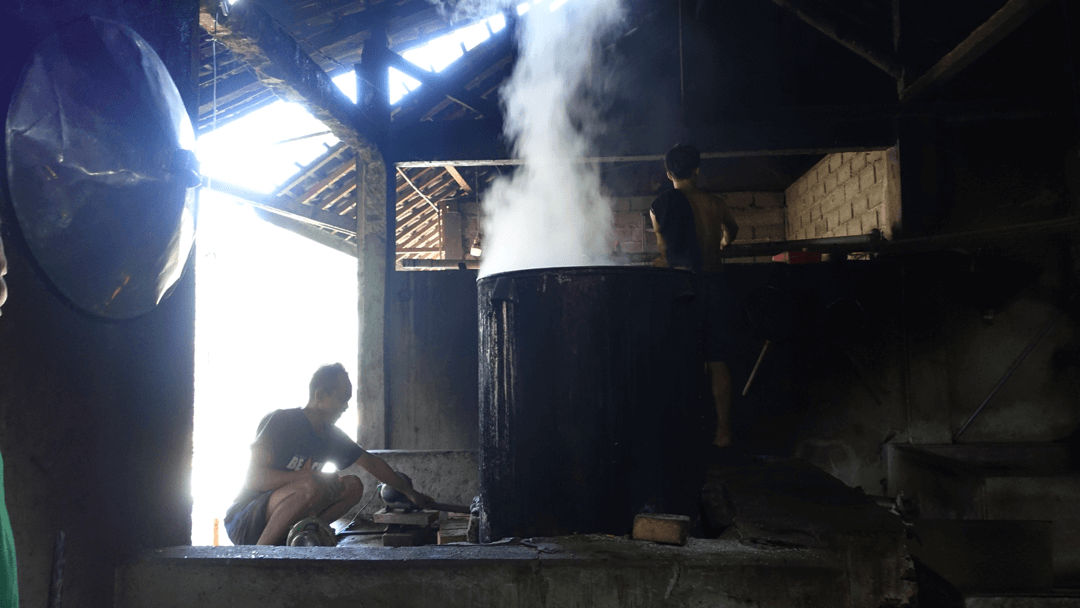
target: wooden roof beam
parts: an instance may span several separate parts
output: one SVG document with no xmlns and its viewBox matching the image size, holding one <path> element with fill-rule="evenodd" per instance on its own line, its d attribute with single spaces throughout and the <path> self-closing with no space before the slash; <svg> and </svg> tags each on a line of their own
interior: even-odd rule
<svg viewBox="0 0 1080 608">
<path fill-rule="evenodd" d="M 663 132 L 648 128 L 627 128 L 615 130 L 600 137 L 595 143 L 593 160 L 604 162 L 635 159 L 640 156 L 650 156 L 669 148 L 672 140 L 693 139 L 701 150 L 727 157 L 756 156 L 810 155 L 887 148 L 895 143 L 895 107 L 814 110 L 810 109 L 784 109 L 772 115 L 726 118 L 715 123 L 686 125 L 681 132 Z M 446 122 L 424 122 L 395 128 L 390 153 L 397 167 L 490 166 L 521 164 L 508 150 L 499 124 L 493 121 L 450 121 Z"/>
<path fill-rule="evenodd" d="M 394 125 L 403 124 L 408 125 L 422 120 L 432 109 L 450 97 L 478 106 L 485 118 L 493 119 L 500 116 L 497 106 L 492 102 L 474 96 L 465 86 L 475 78 L 476 74 L 500 58 L 515 51 L 514 35 L 512 23 L 508 23 L 507 27 L 472 49 L 461 59 L 450 66 L 435 78 L 401 101 L 401 108 L 394 116 Z"/>
<path fill-rule="evenodd" d="M 857 35 L 858 27 L 843 23 L 834 16 L 827 14 L 813 3 L 802 0 L 772 0 L 775 4 L 789 11 L 798 18 L 818 31 L 856 54 L 897 80 L 901 78 L 903 71 L 902 66 L 892 53 L 882 49 L 866 38 Z"/>
<path fill-rule="evenodd" d="M 340 139 L 357 150 L 376 150 L 375 139 L 376 127 L 351 100 L 342 93 L 323 70 L 271 16 L 254 2 L 240 2 L 231 6 L 228 17 L 216 16 L 218 9 L 217 1 L 212 0 L 200 0 L 199 22 L 202 27 L 235 54 L 251 66 L 260 80 L 282 98 L 302 103 Z"/>
<path fill-rule="evenodd" d="M 417 66 L 396 53 L 390 52 L 388 56 L 390 66 L 415 79 L 420 81 L 424 87 L 443 92 L 443 97 L 482 116 L 498 116 L 499 109 L 496 103 L 483 98 L 474 91 L 467 90 L 462 83 L 446 78 L 443 74 L 431 72 Z"/>
<path fill-rule="evenodd" d="M 457 168 L 451 165 L 444 165 L 443 167 L 449 175 L 450 175 L 463 191 L 467 192 L 471 192 L 472 188 L 457 169 Z"/>
<path fill-rule="evenodd" d="M 263 220 L 327 247 L 353 257 L 357 257 L 357 249 L 355 238 L 341 233 L 328 231 L 312 225 L 275 213 L 256 207 L 255 212 Z"/>
<path fill-rule="evenodd" d="M 234 197 L 248 204 L 265 211 L 286 217 L 293 221 L 343 234 L 347 236 L 356 237 L 356 232 L 355 222 L 332 213 L 327 213 L 313 206 L 303 205 L 288 197 L 275 197 L 245 189 L 241 187 L 216 180 L 206 179 L 203 185 L 211 189 Z"/>
<path fill-rule="evenodd" d="M 1008 0 L 1002 7 L 968 36 L 908 86 L 903 87 L 900 97 L 902 101 L 907 102 L 915 100 L 944 85 L 985 54 L 1047 4 L 1051 0 Z"/>
</svg>

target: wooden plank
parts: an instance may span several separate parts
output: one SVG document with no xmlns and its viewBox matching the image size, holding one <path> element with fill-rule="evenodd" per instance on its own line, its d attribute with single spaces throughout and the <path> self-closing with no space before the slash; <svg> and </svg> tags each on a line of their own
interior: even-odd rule
<svg viewBox="0 0 1080 608">
<path fill-rule="evenodd" d="M 437 542 L 441 545 L 453 542 L 467 542 L 467 531 L 470 518 L 466 517 L 452 517 L 440 522 L 437 538 Z"/>
<path fill-rule="evenodd" d="M 471 192 L 472 188 L 457 169 L 457 168 L 452 165 L 444 165 L 443 167 L 457 183 L 461 189 L 467 192 Z"/>
<path fill-rule="evenodd" d="M 438 520 L 440 514 L 436 511 L 416 511 L 407 513 L 398 511 L 388 511 L 373 513 L 373 522 L 380 524 L 390 524 L 416 526 L 428 526 Z"/>
<path fill-rule="evenodd" d="M 430 528 L 415 528 L 413 529 L 383 533 L 382 539 L 383 546 L 390 547 L 417 546 L 432 543 L 435 539 L 435 532 Z"/>
<path fill-rule="evenodd" d="M 901 94 L 901 101 L 909 101 L 917 99 L 942 86 L 954 78 L 967 67 L 988 52 L 1002 40 L 1028 20 L 1031 16 L 1046 5 L 1051 0 L 1008 0 L 1004 6 L 993 14 L 988 20 L 974 30 L 969 36 L 950 51 L 910 85 L 904 88 Z"/>
</svg>

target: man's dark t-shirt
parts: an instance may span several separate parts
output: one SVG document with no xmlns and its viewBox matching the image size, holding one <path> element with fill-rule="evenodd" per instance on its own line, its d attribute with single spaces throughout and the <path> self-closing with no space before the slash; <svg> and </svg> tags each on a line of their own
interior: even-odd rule
<svg viewBox="0 0 1080 608">
<path fill-rule="evenodd" d="M 683 193 L 673 189 L 665 192 L 654 200 L 651 209 L 666 248 L 665 257 L 669 267 L 686 268 L 696 272 L 702 269 L 702 254 L 696 231 L 694 215 L 689 201 Z"/>
<path fill-rule="evenodd" d="M 301 408 L 275 410 L 262 419 L 259 425 L 253 447 L 261 447 L 270 454 L 269 468 L 286 471 L 302 470 L 308 461 L 312 462 L 311 470 L 320 471 L 326 462 L 332 462 L 340 469 L 351 465 L 364 453 L 362 448 L 336 427 L 331 427 L 326 435 L 317 435 Z M 245 487 L 230 507 L 226 516 L 226 527 L 231 529 L 237 517 L 245 517 L 244 508 L 250 503 L 268 493 Z M 265 523 L 250 522 L 261 526 Z"/>
</svg>

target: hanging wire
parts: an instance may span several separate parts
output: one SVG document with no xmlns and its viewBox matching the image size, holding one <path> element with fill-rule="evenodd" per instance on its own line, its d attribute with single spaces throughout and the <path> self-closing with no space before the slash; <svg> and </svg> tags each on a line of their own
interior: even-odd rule
<svg viewBox="0 0 1080 608">
<path fill-rule="evenodd" d="M 216 133 L 218 112 L 217 103 L 217 89 L 218 69 L 216 56 L 217 34 L 217 25 L 219 17 L 220 5 L 215 11 L 213 30 L 211 34 L 212 60 L 212 104 L 211 108 L 212 114 L 211 119 L 212 127 L 211 131 Z M 212 177 L 207 175 L 207 187 L 212 189 Z"/>
</svg>

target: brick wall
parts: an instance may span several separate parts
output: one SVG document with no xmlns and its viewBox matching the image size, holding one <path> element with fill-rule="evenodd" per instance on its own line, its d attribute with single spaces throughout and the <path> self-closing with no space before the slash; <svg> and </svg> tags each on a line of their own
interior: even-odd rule
<svg viewBox="0 0 1080 608">
<path fill-rule="evenodd" d="M 829 154 L 785 190 L 786 205 L 786 236 L 788 240 L 863 235 L 876 228 L 887 238 L 891 238 L 894 226 L 899 220 L 899 172 L 895 148 L 877 151 Z"/>
</svg>

